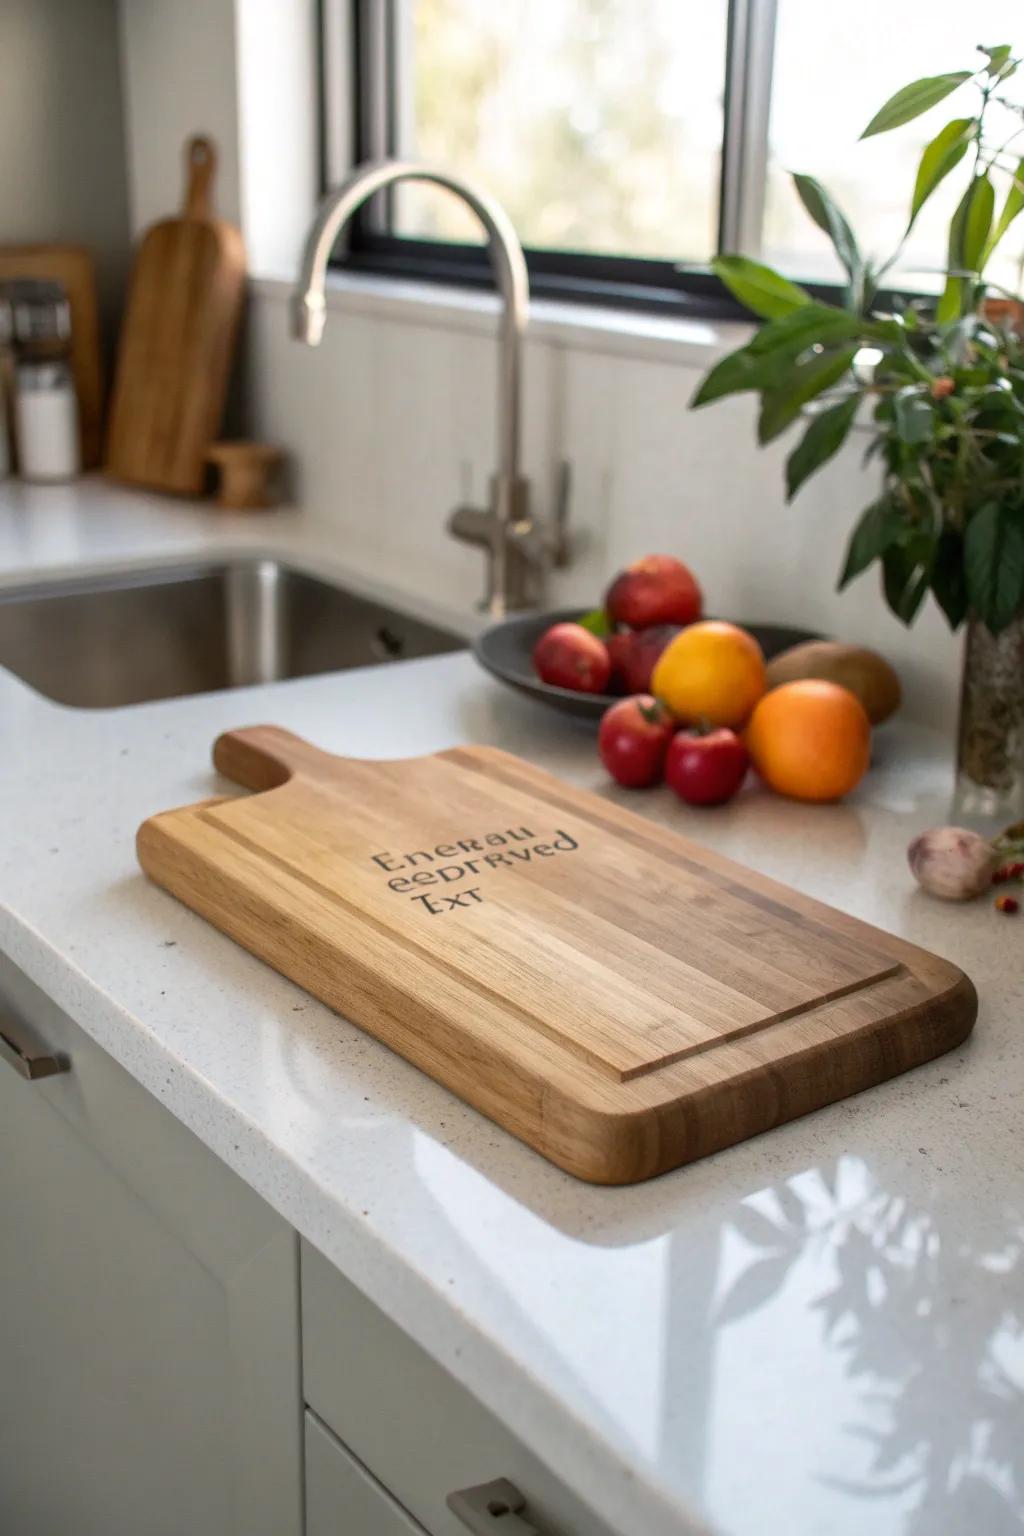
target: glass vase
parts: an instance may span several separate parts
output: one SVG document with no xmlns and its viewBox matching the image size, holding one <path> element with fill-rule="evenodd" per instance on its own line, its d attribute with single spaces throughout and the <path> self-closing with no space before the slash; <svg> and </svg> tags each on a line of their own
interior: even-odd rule
<svg viewBox="0 0 1024 1536">
<path fill-rule="evenodd" d="M 1024 616 L 1019 616 L 995 636 L 977 617 L 967 620 L 958 737 L 957 776 L 957 808 L 966 815 L 1008 821 L 1024 812 Z"/>
</svg>

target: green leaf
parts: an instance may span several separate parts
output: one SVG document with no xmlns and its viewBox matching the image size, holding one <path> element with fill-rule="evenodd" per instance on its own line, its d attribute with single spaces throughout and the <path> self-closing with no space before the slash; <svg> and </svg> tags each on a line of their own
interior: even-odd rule
<svg viewBox="0 0 1024 1536">
<path fill-rule="evenodd" d="M 774 388 L 792 365 L 792 354 L 784 351 L 773 352 L 760 356 L 754 354 L 749 345 L 728 355 L 712 368 L 701 382 L 690 402 L 690 408 L 698 408 L 722 397 L 747 391 L 764 391 Z"/>
<path fill-rule="evenodd" d="M 845 561 L 838 585 L 840 591 L 896 542 L 904 530 L 904 521 L 898 510 L 888 498 L 883 497 L 867 507 L 854 529 L 848 544 Z"/>
<path fill-rule="evenodd" d="M 908 230 L 913 224 L 923 205 L 943 180 L 956 166 L 964 156 L 978 121 L 972 117 L 955 119 L 946 124 L 924 149 L 919 166 L 913 194 Z"/>
<path fill-rule="evenodd" d="M 813 345 L 853 339 L 865 333 L 865 322 L 848 311 L 815 302 L 810 302 L 761 327 L 749 343 L 720 360 L 702 380 L 690 402 L 691 408 L 699 407 L 728 395 L 751 390 L 768 390 L 778 384 L 795 359 Z"/>
<path fill-rule="evenodd" d="M 974 284 L 957 273 L 980 274 L 988 255 L 988 242 L 994 210 L 994 188 L 987 172 L 972 179 L 955 211 L 950 224 L 948 252 L 949 275 L 936 309 L 936 319 L 944 325 L 963 315 L 973 302 Z"/>
<path fill-rule="evenodd" d="M 711 267 L 733 295 L 744 305 L 763 318 L 776 319 L 810 302 L 810 296 L 806 291 L 763 264 L 739 255 L 723 255 L 715 258 Z"/>
<path fill-rule="evenodd" d="M 958 71 L 937 76 L 923 78 L 904 87 L 889 98 L 872 119 L 859 137 L 863 139 L 902 125 L 912 120 L 943 100 L 971 77 L 971 71 Z"/>
<path fill-rule="evenodd" d="M 973 195 L 974 182 L 973 178 L 959 201 L 950 221 L 947 244 L 947 264 L 950 269 L 961 268 L 963 263 L 964 230 L 968 212 Z"/>
<path fill-rule="evenodd" d="M 603 608 L 597 608 L 586 613 L 576 620 L 579 625 L 599 638 L 607 638 L 612 632 L 612 627 L 607 614 Z"/>
<path fill-rule="evenodd" d="M 849 347 L 837 353 L 833 352 L 815 353 L 804 361 L 794 364 L 784 381 L 776 388 L 764 394 L 758 426 L 758 440 L 763 445 L 778 436 L 796 418 L 803 406 L 840 380 L 847 372 L 859 348 Z"/>
<path fill-rule="evenodd" d="M 991 631 L 998 634 L 1024 606 L 1024 520 L 1020 510 L 997 502 L 990 502 L 981 507 L 968 521 L 964 537 L 964 564 L 968 600 L 971 606 Z"/>
<path fill-rule="evenodd" d="M 984 253 L 984 260 L 987 260 L 1011 224 L 1024 208 L 1024 157 L 1018 163 L 1002 209 Z"/>
<path fill-rule="evenodd" d="M 748 344 L 749 352 L 756 357 L 781 350 L 795 356 L 814 343 L 826 343 L 850 339 L 861 335 L 866 328 L 863 320 L 849 311 L 812 301 L 782 317 L 764 325 Z"/>
<path fill-rule="evenodd" d="M 907 626 L 913 623 L 929 587 L 931 561 L 921 560 L 913 550 L 902 544 L 893 543 L 881 555 L 883 570 L 883 591 L 890 608 Z"/>
<path fill-rule="evenodd" d="M 830 238 L 842 264 L 849 275 L 852 284 L 857 285 L 863 273 L 863 261 L 850 225 L 826 189 L 812 176 L 795 173 L 793 179 L 798 194 L 811 218 Z"/>
<path fill-rule="evenodd" d="M 928 440 L 933 434 L 935 426 L 935 414 L 930 402 L 922 393 L 919 386 L 908 386 L 897 393 L 894 400 L 894 416 L 898 436 L 905 444 L 917 444 Z"/>
<path fill-rule="evenodd" d="M 979 51 L 986 55 L 989 62 L 986 71 L 993 79 L 1000 79 L 1011 55 L 1011 45 L 1000 45 L 992 48 L 980 46 Z"/>
<path fill-rule="evenodd" d="M 968 269 L 967 252 L 968 241 L 967 228 L 973 205 L 978 195 L 976 191 L 978 182 L 986 178 L 974 178 L 964 192 L 951 219 L 948 238 L 947 261 L 949 272 L 944 290 L 936 309 L 936 318 L 940 324 L 948 324 L 959 318 L 969 304 L 973 289 L 967 285 L 962 277 L 954 274 Z M 979 213 L 984 213 L 984 202 Z"/>
<path fill-rule="evenodd" d="M 944 528 L 939 537 L 931 574 L 931 589 L 952 630 L 956 630 L 966 616 L 968 605 L 962 539 L 959 533 L 950 528 Z"/>
<path fill-rule="evenodd" d="M 791 499 L 803 483 L 839 450 L 846 438 L 855 417 L 860 400 L 859 394 L 855 394 L 814 416 L 800 442 L 789 456 L 786 467 L 787 499 Z"/>
<path fill-rule="evenodd" d="M 953 276 L 949 276 L 942 294 L 939 299 L 936 309 L 936 320 L 941 324 L 947 324 L 958 318 L 961 313 L 963 303 L 964 287 L 962 279 Z"/>
<path fill-rule="evenodd" d="M 960 261 L 956 264 L 969 272 L 981 272 L 982 258 L 990 233 L 994 209 L 994 187 L 987 172 L 974 178 L 968 190 L 968 200 L 965 217 L 962 227 Z"/>
</svg>

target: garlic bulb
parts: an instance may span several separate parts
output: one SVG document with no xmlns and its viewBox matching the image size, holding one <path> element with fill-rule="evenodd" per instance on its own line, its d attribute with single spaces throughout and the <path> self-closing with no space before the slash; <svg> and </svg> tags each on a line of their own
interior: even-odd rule
<svg viewBox="0 0 1024 1536">
<path fill-rule="evenodd" d="M 968 900 L 989 889 L 999 859 L 989 843 L 975 831 L 953 826 L 930 829 L 912 840 L 908 848 L 908 859 L 911 870 L 921 887 L 931 895 L 948 900 Z"/>
</svg>

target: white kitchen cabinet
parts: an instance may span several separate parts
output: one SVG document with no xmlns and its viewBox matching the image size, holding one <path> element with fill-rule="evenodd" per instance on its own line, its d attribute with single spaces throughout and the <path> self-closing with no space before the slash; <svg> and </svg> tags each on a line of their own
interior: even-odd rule
<svg viewBox="0 0 1024 1536">
<path fill-rule="evenodd" d="M 304 1388 L 307 1405 L 368 1471 L 431 1536 L 467 1536 L 468 1525 L 449 1507 L 448 1495 L 501 1480 L 509 1481 L 524 1499 L 523 1526 L 499 1517 L 492 1522 L 495 1536 L 513 1528 L 518 1536 L 526 1524 L 540 1536 L 610 1536 L 610 1528 L 584 1506 L 481 1404 L 379 1310 L 309 1243 L 301 1242 Z M 344 1536 L 375 1536 L 374 1528 L 355 1525 Z"/>
<path fill-rule="evenodd" d="M 302 1425 L 296 1236 L 256 1195 L 9 963 L 0 961 L 0 1029 L 61 1054 L 70 1069 L 38 1081 L 24 1081 L 5 1059 L 0 1065 L 0 1532 L 23 1536 L 302 1536 Z"/>
<path fill-rule="evenodd" d="M 305 1434 L 306 1476 L 306 1536 L 426 1536 L 422 1528 L 312 1413 L 307 1412 Z"/>
<path fill-rule="evenodd" d="M 0 1030 L 31 1055 L 44 1051 L 68 1070 L 26 1081 L 0 1043 L 0 1359 L 0 1533 L 4 1536 L 337 1536 L 458 1536 L 491 1526 L 479 1485 L 506 1479 L 523 1523 L 496 1518 L 493 1530 L 535 1530 L 543 1536 L 609 1536 L 609 1530 L 488 1412 L 246 1185 L 7 960 L 0 956 Z M 469 1523 L 448 1505 L 448 1495 L 469 1489 L 468 1500 L 485 1508 L 485 1525 Z"/>
</svg>

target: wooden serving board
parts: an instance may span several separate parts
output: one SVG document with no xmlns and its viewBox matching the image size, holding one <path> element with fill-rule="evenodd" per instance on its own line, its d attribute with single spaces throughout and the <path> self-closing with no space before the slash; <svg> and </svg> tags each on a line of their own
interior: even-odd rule
<svg viewBox="0 0 1024 1536">
<path fill-rule="evenodd" d="M 186 197 L 181 216 L 160 221 L 144 237 L 136 259 L 120 341 L 107 440 L 106 470 L 116 479 L 177 493 L 198 493 L 204 488 L 206 452 L 220 430 L 244 291 L 245 257 L 241 233 L 233 226 L 212 216 L 211 191 L 217 159 L 212 141 L 197 136 L 186 144 Z"/>
<path fill-rule="evenodd" d="M 662 1172 L 888 1078 L 954 1047 L 971 1031 L 976 1011 L 975 988 L 954 965 L 795 892 L 496 749 L 468 746 L 413 760 L 376 762 L 336 758 L 273 726 L 226 733 L 215 743 L 214 762 L 230 779 L 260 793 L 168 811 L 145 822 L 138 835 L 139 858 L 148 875 L 207 919 L 565 1169 L 592 1182 L 628 1183 Z"/>
</svg>

